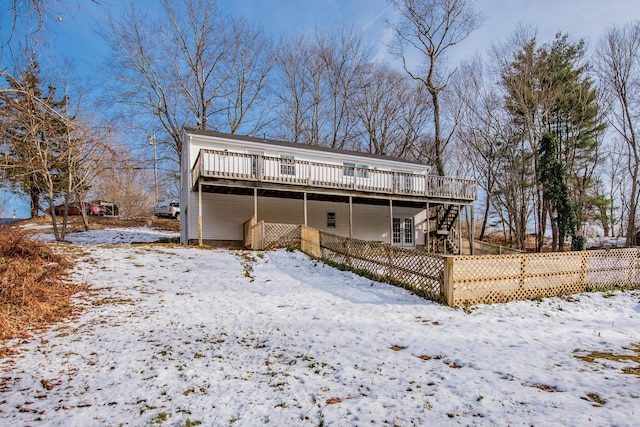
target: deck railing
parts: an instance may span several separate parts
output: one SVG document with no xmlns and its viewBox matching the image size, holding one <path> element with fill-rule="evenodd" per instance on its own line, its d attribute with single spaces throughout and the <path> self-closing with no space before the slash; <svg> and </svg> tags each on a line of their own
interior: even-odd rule
<svg viewBox="0 0 640 427">
<path fill-rule="evenodd" d="M 471 201 L 476 200 L 477 184 L 473 180 L 373 169 L 369 168 L 299 160 L 281 157 L 258 155 L 204 149 L 199 152 L 192 170 L 192 184 L 196 184 L 200 177 L 204 177 L 301 185 L 324 188 L 354 190 L 378 193 L 423 196 Z"/>
</svg>

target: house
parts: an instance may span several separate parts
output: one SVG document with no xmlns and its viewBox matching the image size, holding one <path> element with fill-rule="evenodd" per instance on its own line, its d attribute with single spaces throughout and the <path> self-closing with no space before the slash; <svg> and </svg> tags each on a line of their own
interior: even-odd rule
<svg viewBox="0 0 640 427">
<path fill-rule="evenodd" d="M 459 214 L 463 208 L 473 205 L 477 190 L 475 181 L 431 175 L 429 167 L 419 163 L 393 157 L 378 155 L 186 128 L 182 148 L 181 181 L 181 243 L 206 243 L 213 246 L 241 246 L 243 241 L 243 224 L 252 219 L 269 223 L 302 224 L 335 234 L 371 241 L 379 241 L 412 248 L 424 247 L 441 252 L 458 252 Z"/>
</svg>

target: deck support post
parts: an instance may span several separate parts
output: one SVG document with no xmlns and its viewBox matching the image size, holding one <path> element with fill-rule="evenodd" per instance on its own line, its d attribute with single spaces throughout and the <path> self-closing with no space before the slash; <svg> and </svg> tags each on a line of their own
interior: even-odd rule
<svg viewBox="0 0 640 427">
<path fill-rule="evenodd" d="M 349 196 L 349 238 L 353 238 L 353 234 L 352 230 L 353 226 L 353 211 L 352 200 L 352 196 Z"/>
<path fill-rule="evenodd" d="M 304 225 L 307 226 L 308 226 L 308 215 L 307 196 L 307 192 L 304 192 L 303 194 L 304 212 Z"/>
<path fill-rule="evenodd" d="M 427 252 L 431 252 L 430 241 L 430 205 L 428 201 L 426 204 L 426 223 L 427 227 L 426 228 L 426 238 L 425 245 Z"/>
<path fill-rule="evenodd" d="M 258 221 L 258 199 L 257 188 L 254 188 L 253 201 L 253 215 L 255 223 L 259 222 Z"/>
<path fill-rule="evenodd" d="M 459 211 L 458 220 L 458 232 L 459 238 L 458 236 L 459 244 L 459 255 L 462 255 L 462 205 L 458 205 L 458 213 Z"/>
<path fill-rule="evenodd" d="M 390 233 L 390 237 L 389 244 L 393 246 L 393 203 L 391 198 L 389 201 L 389 219 Z"/>
<path fill-rule="evenodd" d="M 474 250 L 474 205 L 467 206 L 470 210 L 470 215 L 471 221 L 469 233 L 470 247 L 470 253 L 472 256 L 475 255 Z"/>
<path fill-rule="evenodd" d="M 198 245 L 201 246 L 203 245 L 202 221 L 202 184 L 198 182 Z"/>
</svg>

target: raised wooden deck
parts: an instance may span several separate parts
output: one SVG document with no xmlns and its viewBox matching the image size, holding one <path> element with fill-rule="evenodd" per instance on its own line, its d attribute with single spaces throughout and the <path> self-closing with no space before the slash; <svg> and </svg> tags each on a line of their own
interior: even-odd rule
<svg viewBox="0 0 640 427">
<path fill-rule="evenodd" d="M 222 185 L 230 186 L 240 181 L 245 181 L 259 188 L 263 184 L 277 184 L 284 189 L 306 188 L 310 191 L 347 191 L 377 195 L 384 197 L 408 197 L 414 200 L 423 198 L 428 200 L 456 202 L 464 204 L 473 203 L 477 196 L 477 182 L 472 180 L 392 171 L 307 161 L 277 157 L 203 149 L 199 153 L 191 173 L 193 189 L 197 189 L 199 182 L 218 182 Z"/>
</svg>

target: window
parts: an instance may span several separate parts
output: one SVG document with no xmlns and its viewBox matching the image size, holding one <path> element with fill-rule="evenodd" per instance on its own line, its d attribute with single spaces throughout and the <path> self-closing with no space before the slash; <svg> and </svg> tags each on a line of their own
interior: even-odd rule
<svg viewBox="0 0 640 427">
<path fill-rule="evenodd" d="M 334 228 L 336 227 L 336 213 L 334 212 L 327 212 L 327 227 Z"/>
<path fill-rule="evenodd" d="M 281 175 L 296 175 L 296 172 L 294 160 L 294 155 L 289 155 L 281 154 L 280 157 L 280 171 Z"/>
<path fill-rule="evenodd" d="M 364 164 L 359 164 L 344 162 L 343 164 L 344 168 L 343 171 L 343 175 L 353 177 L 354 175 L 354 170 L 357 169 L 357 173 L 356 174 L 358 178 L 368 178 L 368 170 L 369 166 Z"/>
<path fill-rule="evenodd" d="M 368 165 L 361 164 L 357 164 L 359 165 L 356 165 L 358 169 L 357 172 L 357 177 L 360 178 L 368 178 L 368 173 L 367 169 L 369 168 Z"/>
<path fill-rule="evenodd" d="M 344 168 L 343 173 L 344 176 L 354 176 L 355 163 L 351 163 L 345 162 L 343 164 Z"/>
</svg>

